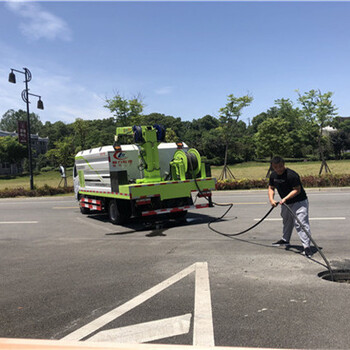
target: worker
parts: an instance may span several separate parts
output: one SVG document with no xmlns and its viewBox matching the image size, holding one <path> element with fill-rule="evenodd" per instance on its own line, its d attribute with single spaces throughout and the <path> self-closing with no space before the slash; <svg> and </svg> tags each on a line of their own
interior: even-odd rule
<svg viewBox="0 0 350 350">
<path fill-rule="evenodd" d="M 283 158 L 277 156 L 272 158 L 271 165 L 272 170 L 269 180 L 268 196 L 271 205 L 275 207 L 279 204 L 281 205 L 281 216 L 283 220 L 283 234 L 282 239 L 272 244 L 275 246 L 283 246 L 288 247 L 290 244 L 290 240 L 293 229 L 295 227 L 303 246 L 305 256 L 309 258 L 312 256 L 312 252 L 310 248 L 310 241 L 309 234 L 311 236 L 308 213 L 308 201 L 307 196 L 301 182 L 299 175 L 294 171 L 286 167 L 285 166 L 285 162 Z M 279 202 L 274 200 L 275 190 L 276 188 L 281 199 Z M 302 227 L 296 219 L 284 204 L 287 204 L 291 210 L 301 223 Z M 307 234 L 303 231 L 307 229 Z"/>
</svg>

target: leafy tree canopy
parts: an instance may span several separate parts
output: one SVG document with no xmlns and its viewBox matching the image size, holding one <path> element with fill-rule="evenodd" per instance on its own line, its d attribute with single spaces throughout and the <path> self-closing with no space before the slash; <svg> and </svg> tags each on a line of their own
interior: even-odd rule
<svg viewBox="0 0 350 350">
<path fill-rule="evenodd" d="M 330 171 L 326 162 L 324 153 L 325 151 L 323 134 L 323 130 L 325 126 L 331 125 L 337 109 L 333 103 L 331 99 L 333 92 L 320 93 L 322 92 L 319 90 L 311 90 L 303 94 L 302 96 L 298 90 L 297 91 L 299 97 L 298 100 L 302 106 L 303 111 L 306 118 L 310 123 L 318 127 L 319 132 L 318 135 L 318 148 L 320 157 L 322 161 L 321 167 L 319 173 L 321 175 L 324 166 L 326 172 Z"/>
<path fill-rule="evenodd" d="M 256 152 L 259 157 L 269 157 L 271 158 L 275 155 L 286 156 L 290 156 L 290 146 L 292 145 L 293 141 L 289 134 L 288 129 L 288 122 L 280 117 L 267 119 L 258 126 L 258 131 L 255 135 Z"/>
<path fill-rule="evenodd" d="M 74 162 L 75 150 L 73 138 L 72 136 L 68 136 L 63 139 L 63 140 L 55 142 L 55 148 L 52 149 L 47 152 L 47 157 L 53 161 L 51 162 L 57 166 L 61 165 L 65 168 L 74 165 Z"/>
<path fill-rule="evenodd" d="M 129 100 L 123 97 L 118 93 L 114 97 L 110 99 L 106 99 L 106 104 L 104 107 L 108 108 L 114 115 L 116 119 L 117 126 L 122 126 L 139 125 L 141 116 L 144 106 L 141 96 L 139 95 Z"/>
<path fill-rule="evenodd" d="M 27 121 L 27 113 L 23 110 L 14 111 L 13 109 L 10 109 L 3 115 L 0 121 L 0 129 L 5 131 L 12 132 L 17 131 L 17 122 L 20 121 Z M 31 134 L 40 134 L 43 125 L 40 119 L 39 115 L 38 115 L 34 113 L 30 113 L 30 122 Z"/>
<path fill-rule="evenodd" d="M 6 137 L 0 137 L 0 163 L 4 162 L 12 164 L 13 163 L 17 163 L 21 161 L 22 159 L 26 157 L 27 153 L 27 148 L 18 142 L 18 138 L 16 137 L 8 136 Z"/>
</svg>

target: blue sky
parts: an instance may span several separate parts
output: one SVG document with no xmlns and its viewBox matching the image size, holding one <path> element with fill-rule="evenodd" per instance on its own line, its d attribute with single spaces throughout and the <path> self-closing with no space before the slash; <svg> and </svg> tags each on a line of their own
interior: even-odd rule
<svg viewBox="0 0 350 350">
<path fill-rule="evenodd" d="M 103 107 L 105 98 L 111 98 L 118 92 L 127 99 L 141 93 L 146 106 L 143 113 L 157 112 L 187 120 L 200 118 L 207 114 L 218 116 L 219 109 L 225 105 L 229 94 L 239 96 L 250 94 L 255 100 L 243 111 L 242 120 L 246 121 L 273 106 L 276 99 L 289 98 L 297 105 L 296 88 L 303 92 L 313 89 L 334 92 L 333 100 L 341 116 L 350 116 L 350 2 L 249 2 L 200 2 L 145 2 L 90 1 L 86 2 L 3 2 L 0 6 L 0 117 L 9 109 L 26 109 L 20 95 L 24 87 L 22 75 L 17 74 L 17 85 L 7 82 L 10 68 L 29 68 L 33 76 L 30 86 L 31 92 L 42 96 L 45 106 L 45 111 L 36 110 L 36 98 L 32 98 L 31 111 L 38 114 L 43 122 L 61 120 L 69 124 L 77 118 L 92 119 L 111 117 L 110 111 Z"/>
</svg>

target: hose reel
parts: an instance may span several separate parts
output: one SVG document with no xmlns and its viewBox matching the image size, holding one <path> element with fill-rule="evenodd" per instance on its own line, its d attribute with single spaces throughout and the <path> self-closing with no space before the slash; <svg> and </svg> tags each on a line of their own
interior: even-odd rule
<svg viewBox="0 0 350 350">
<path fill-rule="evenodd" d="M 172 171 L 172 178 L 175 179 L 185 180 L 186 179 L 192 179 L 197 177 L 201 170 L 201 157 L 199 153 L 196 149 L 191 148 L 186 152 L 182 150 L 177 150 L 174 155 L 173 160 L 170 164 Z"/>
<path fill-rule="evenodd" d="M 147 130 L 152 131 L 153 129 L 156 130 L 156 136 L 157 142 L 165 142 L 166 131 L 165 127 L 161 125 L 155 124 L 152 130 L 152 127 L 143 127 Z M 139 143 L 141 144 L 146 142 L 144 133 L 148 131 L 144 131 L 143 130 L 141 126 L 134 125 L 132 128 L 133 133 L 134 137 L 134 141 L 135 143 Z"/>
</svg>

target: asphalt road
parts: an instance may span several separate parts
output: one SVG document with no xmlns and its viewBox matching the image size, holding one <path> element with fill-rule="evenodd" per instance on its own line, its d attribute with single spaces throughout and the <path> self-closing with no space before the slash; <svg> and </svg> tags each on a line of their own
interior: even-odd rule
<svg viewBox="0 0 350 350">
<path fill-rule="evenodd" d="M 225 207 L 208 208 L 190 212 L 185 221 L 176 222 L 166 218 L 145 224 L 135 219 L 127 226 L 116 226 L 109 223 L 105 215 L 82 216 L 74 199 L 70 197 L 53 198 L 0 200 L 0 337 L 50 339 L 115 340 L 128 334 L 135 342 L 137 333 L 145 341 L 168 344 L 189 344 L 228 346 L 298 348 L 350 348 L 350 284 L 330 282 L 320 278 L 318 274 L 327 270 L 321 256 L 316 252 L 311 260 L 301 255 L 301 243 L 294 231 L 290 250 L 270 245 L 282 235 L 278 208 L 261 224 L 251 231 L 234 239 L 217 234 L 208 228 L 208 222 L 224 213 Z M 313 236 L 334 269 L 350 269 L 350 235 L 350 189 L 330 189 L 321 191 L 309 190 L 311 226 Z M 224 220 L 211 224 L 213 228 L 225 233 L 239 232 L 252 225 L 269 210 L 266 191 L 215 192 L 214 197 L 215 202 L 234 202 L 233 207 Z"/>
</svg>

